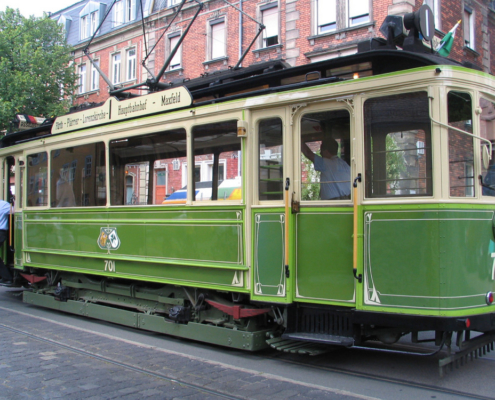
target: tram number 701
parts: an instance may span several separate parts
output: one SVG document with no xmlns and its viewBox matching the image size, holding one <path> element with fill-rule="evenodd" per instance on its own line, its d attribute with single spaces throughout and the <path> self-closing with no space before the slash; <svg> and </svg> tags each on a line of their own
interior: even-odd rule
<svg viewBox="0 0 495 400">
<path fill-rule="evenodd" d="M 105 266 L 104 271 L 115 272 L 115 261 L 113 260 L 105 260 Z"/>
</svg>

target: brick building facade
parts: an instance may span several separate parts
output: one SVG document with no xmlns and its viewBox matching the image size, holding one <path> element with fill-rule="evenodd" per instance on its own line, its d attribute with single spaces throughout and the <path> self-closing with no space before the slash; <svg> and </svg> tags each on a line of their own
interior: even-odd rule
<svg viewBox="0 0 495 400">
<path fill-rule="evenodd" d="M 355 53 L 358 42 L 381 35 L 379 29 L 385 17 L 391 14 L 399 15 L 417 10 L 424 0 L 244 0 L 230 1 L 231 6 L 224 0 L 202 0 L 203 8 L 162 78 L 164 82 L 174 82 L 191 79 L 235 66 L 259 30 L 258 20 L 267 27 L 244 57 L 242 67 L 270 60 L 281 59 L 294 66 Z M 104 101 L 108 96 L 108 85 L 84 55 L 83 50 L 105 14 L 108 16 L 88 48 L 90 56 L 98 62 L 100 68 L 116 87 L 129 86 L 150 78 L 149 71 L 156 75 L 198 8 L 198 0 L 188 0 L 174 21 L 174 12 L 178 7 L 180 0 L 118 0 L 110 10 L 112 0 L 84 0 L 56 13 L 51 16 L 65 26 L 69 43 L 74 46 L 74 63 L 80 78 L 80 87 L 75 98 L 76 104 Z M 459 61 L 467 61 L 487 72 L 495 74 L 495 59 L 491 55 L 495 33 L 495 2 L 486 0 L 425 0 L 436 14 L 436 43 L 461 19 L 450 57 Z M 144 14 L 144 36 L 141 18 Z"/>
</svg>

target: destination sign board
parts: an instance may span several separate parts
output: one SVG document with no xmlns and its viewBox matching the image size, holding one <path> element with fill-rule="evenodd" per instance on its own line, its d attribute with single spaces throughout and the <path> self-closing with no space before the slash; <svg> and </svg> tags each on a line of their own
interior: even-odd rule
<svg viewBox="0 0 495 400">
<path fill-rule="evenodd" d="M 52 134 L 58 134 L 100 125 L 112 122 L 116 122 L 128 119 L 181 108 L 192 105 L 192 97 L 186 87 L 179 87 L 130 99 L 123 100 L 119 100 L 113 97 L 106 100 L 106 102 L 101 106 L 58 117 L 55 120 L 52 129 Z"/>
</svg>

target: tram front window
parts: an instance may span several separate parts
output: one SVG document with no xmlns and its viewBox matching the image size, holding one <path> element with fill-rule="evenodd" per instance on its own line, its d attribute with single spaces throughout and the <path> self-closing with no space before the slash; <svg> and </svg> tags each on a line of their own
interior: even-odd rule
<svg viewBox="0 0 495 400">
<path fill-rule="evenodd" d="M 351 192 L 350 149 L 350 116 L 348 110 L 334 110 L 305 114 L 301 121 L 301 151 L 303 155 L 301 159 L 301 200 L 349 200 Z"/>
<path fill-rule="evenodd" d="M 47 169 L 48 171 L 47 152 L 41 152 L 34 154 L 28 155 L 27 160 L 27 180 L 28 184 L 27 197 L 27 207 L 48 206 Z"/>
<path fill-rule="evenodd" d="M 391 197 L 432 196 L 431 124 L 429 114 L 428 98 L 426 92 L 418 92 L 368 99 L 364 105 L 366 179 L 366 196 L 370 198 L 375 197 Z"/>
<path fill-rule="evenodd" d="M 126 205 L 130 206 L 158 204 L 167 204 L 167 198 L 175 192 L 180 190 L 183 185 L 183 171 L 186 160 L 186 133 L 184 129 L 176 129 L 163 132 L 119 139 L 110 142 L 110 192 L 112 205 Z M 185 197 L 179 201 L 185 204 Z"/>
<path fill-rule="evenodd" d="M 195 164 L 193 188 L 193 200 L 197 201 L 220 200 L 240 200 L 242 184 L 241 138 L 237 137 L 237 120 L 232 120 L 196 126 L 192 128 L 194 159 Z"/>
<path fill-rule="evenodd" d="M 480 122 L 480 136 L 491 141 L 492 143 L 492 157 L 487 168 L 486 169 L 482 162 L 482 181 L 483 185 L 482 194 L 484 196 L 495 196 L 495 101 L 494 101 L 481 97 L 480 100 L 481 115 Z M 484 142 L 481 142 L 481 152 L 486 151 L 484 148 Z M 483 153 L 480 158 L 483 159 Z"/>
<path fill-rule="evenodd" d="M 472 137 L 450 128 L 448 132 L 449 146 L 449 161 L 450 195 L 453 197 L 475 197 L 474 182 L 474 146 Z M 471 96 L 467 93 L 452 91 L 448 94 L 448 125 L 469 133 L 473 133 L 472 126 L 472 105 Z"/>
</svg>

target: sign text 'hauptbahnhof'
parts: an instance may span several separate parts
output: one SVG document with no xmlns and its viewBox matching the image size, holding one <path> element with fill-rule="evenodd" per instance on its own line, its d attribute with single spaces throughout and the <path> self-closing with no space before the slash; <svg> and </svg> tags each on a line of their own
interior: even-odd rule
<svg viewBox="0 0 495 400">
<path fill-rule="evenodd" d="M 109 98 L 102 106 L 62 116 L 56 118 L 52 130 L 52 134 L 62 133 L 122 120 L 186 107 L 192 105 L 192 98 L 188 90 L 184 87 L 180 87 L 135 98 L 120 101 L 115 98 Z"/>
</svg>

